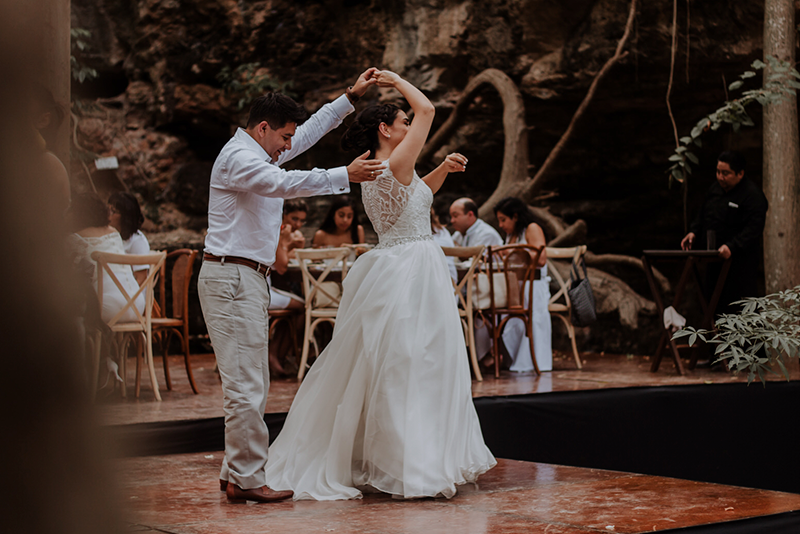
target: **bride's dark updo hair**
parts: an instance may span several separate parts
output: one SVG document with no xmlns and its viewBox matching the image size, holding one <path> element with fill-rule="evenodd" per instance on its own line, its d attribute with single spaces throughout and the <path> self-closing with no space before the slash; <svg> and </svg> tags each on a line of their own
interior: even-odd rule
<svg viewBox="0 0 800 534">
<path fill-rule="evenodd" d="M 341 142 L 342 149 L 346 151 L 353 151 L 362 154 L 368 150 L 371 151 L 373 158 L 378 148 L 378 128 L 381 123 L 392 124 L 396 118 L 400 109 L 397 105 L 389 103 L 369 106 L 360 112 L 343 136 Z"/>
</svg>

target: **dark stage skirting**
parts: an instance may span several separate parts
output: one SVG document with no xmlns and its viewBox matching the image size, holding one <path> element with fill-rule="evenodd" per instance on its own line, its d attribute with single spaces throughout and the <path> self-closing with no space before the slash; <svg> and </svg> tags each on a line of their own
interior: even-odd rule
<svg viewBox="0 0 800 534">
<path fill-rule="evenodd" d="M 789 492 L 800 493 L 800 455 L 795 453 L 800 440 L 800 426 L 797 413 L 800 402 L 800 382 L 770 382 L 765 389 L 761 384 L 725 384 L 626 388 L 482 398 L 474 400 L 487 445 L 497 457 L 536 462 L 613 470 Z M 125 455 L 154 455 L 223 450 L 223 418 L 204 420 L 138 424 L 107 427 L 105 436 Z M 800 532 L 800 513 L 792 513 L 681 530 L 689 533 Z M 271 439 L 281 430 L 286 414 L 266 414 Z"/>
</svg>

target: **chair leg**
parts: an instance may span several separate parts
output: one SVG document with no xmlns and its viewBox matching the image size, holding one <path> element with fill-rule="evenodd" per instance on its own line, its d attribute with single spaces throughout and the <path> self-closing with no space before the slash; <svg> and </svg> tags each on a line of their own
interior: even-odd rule
<svg viewBox="0 0 800 534">
<path fill-rule="evenodd" d="M 493 340 L 492 347 L 492 353 L 494 362 L 495 372 L 495 378 L 500 378 L 500 368 L 499 331 L 499 326 L 495 324 L 495 319 L 493 316 L 492 323 L 492 336 Z"/>
<path fill-rule="evenodd" d="M 186 370 L 190 385 L 194 394 L 198 394 L 199 392 L 193 376 L 193 373 L 191 368 L 189 343 L 188 324 L 184 329 L 182 337 L 182 343 L 184 351 L 184 358 Z"/>
<path fill-rule="evenodd" d="M 480 366 L 477 357 L 477 353 L 474 335 L 474 319 L 468 315 L 466 322 L 466 338 L 469 346 L 470 356 L 474 374 L 477 381 L 484 381 L 480 370 Z"/>
<path fill-rule="evenodd" d="M 152 343 L 152 331 L 146 331 L 145 352 L 150 375 L 151 383 L 156 400 L 161 401 L 162 400 L 160 395 L 159 388 L 155 372 Z"/>
<path fill-rule="evenodd" d="M 94 399 L 96 395 L 100 361 L 102 348 L 102 332 L 98 332 L 95 334 L 92 359 L 89 381 L 91 399 Z"/>
<path fill-rule="evenodd" d="M 119 366 L 120 370 L 120 375 L 122 379 L 121 388 L 121 394 L 123 398 L 127 398 L 127 351 L 118 350 L 118 352 L 120 355 L 120 362 Z"/>
<path fill-rule="evenodd" d="M 160 337 L 160 344 L 163 350 L 163 354 L 162 361 L 164 370 L 166 387 L 170 391 L 172 390 L 172 386 L 168 362 L 169 343 L 170 343 L 172 332 L 170 331 L 162 331 Z"/>
<path fill-rule="evenodd" d="M 534 347 L 534 343 L 532 327 L 532 315 L 524 319 L 526 323 L 526 329 L 528 338 L 531 357 L 535 372 L 539 377 L 541 374 L 538 365 L 535 353 Z"/>
<path fill-rule="evenodd" d="M 565 316 L 557 313 L 552 313 L 551 316 L 555 316 L 559 318 L 564 324 L 567 329 L 577 367 L 580 371 L 582 369 L 582 365 L 579 353 L 577 349 L 575 332 L 574 327 Z"/>
<path fill-rule="evenodd" d="M 309 346 L 310 338 L 313 333 L 311 326 L 310 316 L 306 315 L 305 330 L 303 342 L 303 346 L 301 358 L 298 370 L 298 381 L 302 381 L 305 373 L 305 369 L 308 357 Z"/>
<path fill-rule="evenodd" d="M 135 339 L 136 345 L 136 370 L 135 393 L 135 397 L 139 399 L 141 384 L 141 370 L 142 362 L 143 358 L 142 353 L 144 349 L 141 344 L 141 337 L 137 335 Z M 142 336 L 144 335 L 142 332 Z"/>
</svg>

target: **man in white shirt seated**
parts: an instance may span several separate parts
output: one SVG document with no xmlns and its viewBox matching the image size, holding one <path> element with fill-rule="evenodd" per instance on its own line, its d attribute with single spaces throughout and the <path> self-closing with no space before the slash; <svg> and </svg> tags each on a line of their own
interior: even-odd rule
<svg viewBox="0 0 800 534">
<path fill-rule="evenodd" d="M 478 218 L 478 207 L 472 199 L 464 197 L 457 200 L 452 203 L 450 209 L 451 226 L 456 230 L 452 237 L 456 246 L 478 246 L 482 245 L 487 246 L 491 245 L 494 246 L 503 244 L 503 240 L 498 232 L 490 225 Z"/>
<path fill-rule="evenodd" d="M 477 217 L 478 207 L 472 199 L 464 197 L 452 202 L 450 209 L 451 224 L 456 231 L 452 237 L 456 246 L 497 246 L 503 244 L 503 240 L 498 232 L 491 226 Z M 480 322 L 475 325 L 475 338 L 476 352 L 480 358 L 491 350 L 491 340 L 488 329 Z M 488 365 L 492 363 L 484 359 L 484 364 Z"/>
</svg>

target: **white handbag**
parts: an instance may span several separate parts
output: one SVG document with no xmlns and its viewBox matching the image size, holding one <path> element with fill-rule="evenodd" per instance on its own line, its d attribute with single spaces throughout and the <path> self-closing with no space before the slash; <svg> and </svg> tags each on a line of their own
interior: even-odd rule
<svg viewBox="0 0 800 534">
<path fill-rule="evenodd" d="M 480 272 L 475 275 L 475 280 L 472 287 L 472 301 L 473 309 L 484 310 L 491 308 L 491 293 L 488 273 Z M 493 273 L 495 305 L 496 308 L 502 308 L 506 307 L 508 302 L 506 281 L 504 273 L 500 272 Z"/>
</svg>

